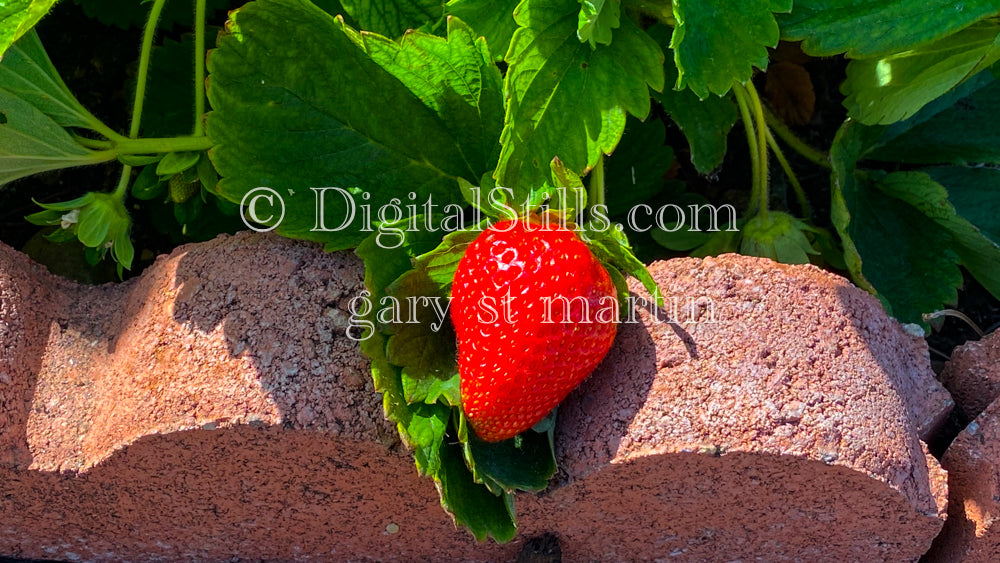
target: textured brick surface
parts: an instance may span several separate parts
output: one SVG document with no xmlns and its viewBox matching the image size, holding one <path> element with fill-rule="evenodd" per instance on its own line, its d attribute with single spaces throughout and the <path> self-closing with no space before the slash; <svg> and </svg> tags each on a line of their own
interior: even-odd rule
<svg viewBox="0 0 1000 563">
<path fill-rule="evenodd" d="M 1000 560 L 1000 528 L 995 524 L 1000 515 L 1000 400 L 992 404 L 961 432 L 943 456 L 942 465 L 948 472 L 949 499 L 948 516 L 945 526 L 927 559 L 927 563 L 950 563 L 969 562 L 994 563 Z"/>
<path fill-rule="evenodd" d="M 946 414 L 951 402 L 930 373 L 924 346 L 882 313 L 875 301 L 843 280 L 810 267 L 791 267 L 739 256 L 659 263 L 650 268 L 673 306 L 655 316 L 642 312 L 624 327 L 607 361 L 560 409 L 558 436 L 560 472 L 545 494 L 518 496 L 520 537 L 509 545 L 476 544 L 442 512 L 432 482 L 419 478 L 373 393 L 365 359 L 347 337 L 348 303 L 362 288 L 362 267 L 353 254 L 324 254 L 313 246 L 266 236 L 245 234 L 184 247 L 161 259 L 137 280 L 115 286 L 81 287 L 51 277 L 20 254 L 0 245 L 0 554 L 68 560 L 428 560 L 512 560 L 528 539 L 550 532 L 559 538 L 564 560 L 714 559 L 913 560 L 923 552 L 941 525 L 945 493 L 943 472 L 923 451 L 918 434 Z"/>
<path fill-rule="evenodd" d="M 970 421 L 974 419 L 988 407 L 1000 394 L 1000 331 L 991 334 L 977 341 L 972 341 L 956 347 L 941 374 L 941 381 L 951 393 L 960 412 Z"/>
<path fill-rule="evenodd" d="M 627 560 L 636 552 L 648 557 L 680 556 L 691 561 L 767 560 L 836 561 L 913 561 L 925 551 L 941 526 L 946 500 L 946 477 L 918 439 L 917 423 L 946 415 L 950 400 L 934 379 L 923 341 L 911 337 L 883 313 L 876 301 L 844 280 L 814 268 L 778 265 L 768 261 L 731 255 L 703 260 L 682 259 L 654 264 L 649 269 L 668 301 L 679 297 L 678 305 L 656 316 L 641 313 L 641 323 L 623 325 L 618 342 L 597 372 L 560 407 L 561 485 L 540 500 L 545 527 L 559 529 L 565 541 L 562 553 L 574 560 Z M 633 292 L 646 295 L 633 279 Z"/>
</svg>

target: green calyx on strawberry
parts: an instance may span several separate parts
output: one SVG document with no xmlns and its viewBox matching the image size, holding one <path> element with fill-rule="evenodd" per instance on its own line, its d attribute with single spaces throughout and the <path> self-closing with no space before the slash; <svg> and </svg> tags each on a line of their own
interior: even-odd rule
<svg viewBox="0 0 1000 563">
<path fill-rule="evenodd" d="M 596 368 L 610 349 L 616 333 L 618 317 L 618 296 L 607 270 L 575 232 L 558 223 L 555 215 L 533 215 L 501 222 L 483 231 L 468 247 L 457 268 L 452 287 L 452 317 L 457 337 L 462 406 L 469 423 L 481 440 L 496 442 L 513 437 L 538 423 Z"/>
</svg>

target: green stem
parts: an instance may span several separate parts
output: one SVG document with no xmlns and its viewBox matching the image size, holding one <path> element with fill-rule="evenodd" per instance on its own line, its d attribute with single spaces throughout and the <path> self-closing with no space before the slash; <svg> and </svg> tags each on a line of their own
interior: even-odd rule
<svg viewBox="0 0 1000 563">
<path fill-rule="evenodd" d="M 812 209 L 804 190 L 798 179 L 783 153 L 780 147 L 775 140 L 769 129 L 767 135 L 768 143 L 775 156 L 789 180 L 797 197 L 803 216 L 807 219 L 812 219 Z"/>
<path fill-rule="evenodd" d="M 150 63 L 152 46 L 156 28 L 161 12 L 167 0 L 155 0 L 145 26 L 140 56 L 136 91 L 133 105 L 132 118 L 129 137 L 135 139 L 139 132 Z"/>
<path fill-rule="evenodd" d="M 85 162 L 81 162 L 73 165 L 96 164 L 112 161 L 116 159 L 118 155 L 117 151 L 113 149 L 106 150 L 101 150 L 90 153 Z"/>
<path fill-rule="evenodd" d="M 92 130 L 102 135 L 108 139 L 115 141 L 126 138 L 124 136 L 110 128 L 99 119 L 88 111 L 86 113 L 86 117 Z"/>
<path fill-rule="evenodd" d="M 214 145 L 207 136 L 198 136 L 155 138 L 125 139 L 117 144 L 117 154 L 152 154 L 185 151 L 200 151 L 209 149 Z"/>
<path fill-rule="evenodd" d="M 737 82 L 733 86 L 733 92 L 736 99 L 746 135 L 749 151 L 751 155 L 752 177 L 752 184 L 751 199 L 748 214 L 753 215 L 757 210 L 757 206 L 760 200 L 759 195 L 761 188 L 759 185 L 759 160 L 757 157 L 759 150 L 757 146 L 757 138 L 754 123 L 750 113 L 748 95 L 745 88 Z"/>
<path fill-rule="evenodd" d="M 970 318 L 962 312 L 952 309 L 945 309 L 929 313 L 923 314 L 922 317 L 925 322 L 929 322 L 936 319 L 944 316 L 948 316 L 962 320 L 976 332 L 981 339 L 986 335 L 981 328 Z"/>
<path fill-rule="evenodd" d="M 588 208 L 592 210 L 595 205 L 606 205 L 605 192 L 605 182 L 603 162 L 604 157 L 602 154 L 590 174 L 590 181 L 588 187 Z"/>
<path fill-rule="evenodd" d="M 86 138 L 78 135 L 73 135 L 74 141 L 78 144 L 87 148 L 98 150 L 109 150 L 114 147 L 114 143 L 110 141 Z"/>
<path fill-rule="evenodd" d="M 195 108 L 193 136 L 204 136 L 204 128 L 202 117 L 205 112 L 205 34 L 206 0 L 195 0 L 195 7 Z"/>
<path fill-rule="evenodd" d="M 158 21 L 166 0 L 155 0 L 150 12 L 145 26 L 140 56 L 136 91 L 132 111 L 132 119 L 128 140 L 116 134 L 112 139 L 118 143 L 118 154 L 129 154 L 122 149 L 130 143 L 134 143 L 139 131 L 150 62 L 152 45 L 156 27 Z M 124 164 L 118 185 L 114 193 L 115 197 L 123 200 L 130 179 L 132 167 Z"/>
<path fill-rule="evenodd" d="M 810 146 L 796 136 L 784 122 L 783 122 L 768 109 L 764 108 L 765 119 L 768 125 L 783 142 L 802 156 L 815 164 L 828 170 L 832 168 L 828 155 Z"/>
<path fill-rule="evenodd" d="M 766 222 L 769 201 L 768 178 L 768 150 L 767 139 L 768 127 L 765 120 L 762 103 L 752 82 L 745 87 L 754 113 L 757 136 L 758 158 L 759 162 L 758 171 L 761 190 L 758 194 L 760 198 L 760 214 Z"/>
<path fill-rule="evenodd" d="M 131 165 L 124 165 L 120 179 L 113 196 L 119 199 L 123 199 L 127 190 L 132 169 Z"/>
</svg>

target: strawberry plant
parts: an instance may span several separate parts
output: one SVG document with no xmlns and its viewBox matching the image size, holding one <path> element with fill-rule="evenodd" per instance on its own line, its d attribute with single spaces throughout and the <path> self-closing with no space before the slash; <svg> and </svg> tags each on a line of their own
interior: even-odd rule
<svg viewBox="0 0 1000 563">
<path fill-rule="evenodd" d="M 1000 0 L 743 0 L 315 0 L 255 0 L 245 4 L 195 0 L 190 34 L 157 41 L 156 30 L 181 24 L 189 7 L 179 0 L 131 1 L 125 10 L 104 0 L 74 0 L 88 15 L 116 27 L 144 25 L 128 127 L 112 128 L 80 103 L 42 47 L 46 12 L 66 8 L 49 0 L 15 0 L 0 5 L 0 182 L 21 190 L 33 175 L 62 168 L 119 162 L 118 183 L 57 202 L 42 190 L 29 193 L 41 206 L 27 217 L 54 240 L 79 240 L 92 263 L 110 255 L 123 274 L 134 262 L 135 212 L 150 206 L 186 239 L 221 231 L 219 217 L 249 217 L 251 226 L 321 243 L 329 250 L 353 250 L 364 259 L 366 291 L 359 299 L 356 339 L 371 361 L 374 384 L 422 474 L 435 480 L 443 507 L 479 539 L 510 540 L 516 531 L 513 491 L 543 489 L 555 470 L 552 407 L 598 363 L 614 333 L 614 318 L 592 319 L 569 308 L 570 323 L 548 326 L 523 308 L 490 329 L 475 316 L 476 303 L 517 291 L 589 302 L 615 294 L 620 314 L 629 274 L 656 290 L 640 259 L 739 252 L 791 263 L 812 263 L 841 272 L 877 297 L 900 321 L 928 326 L 924 316 L 955 302 L 964 279 L 972 278 L 1000 299 L 1000 107 Z M 516 277 L 502 253 L 516 252 L 533 274 Z M 523 221 L 556 229 L 499 231 Z M 221 27 L 210 52 L 209 13 Z"/>
</svg>

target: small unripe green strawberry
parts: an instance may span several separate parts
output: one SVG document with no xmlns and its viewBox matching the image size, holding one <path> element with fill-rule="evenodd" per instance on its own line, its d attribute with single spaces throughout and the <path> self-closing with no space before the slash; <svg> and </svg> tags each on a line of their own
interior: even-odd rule
<svg viewBox="0 0 1000 563">
<path fill-rule="evenodd" d="M 452 317 L 458 340 L 458 360 L 463 411 L 477 435 L 488 442 L 508 439 L 528 429 L 541 420 L 595 369 L 610 349 L 616 333 L 618 314 L 615 288 L 606 270 L 574 232 L 544 218 L 535 216 L 496 224 L 483 232 L 469 246 L 456 271 L 452 289 Z"/>
<path fill-rule="evenodd" d="M 177 173 L 170 177 L 169 184 L 169 198 L 175 203 L 183 203 L 195 195 L 200 187 L 198 181 L 190 182 L 186 179 L 182 173 Z"/>
</svg>

